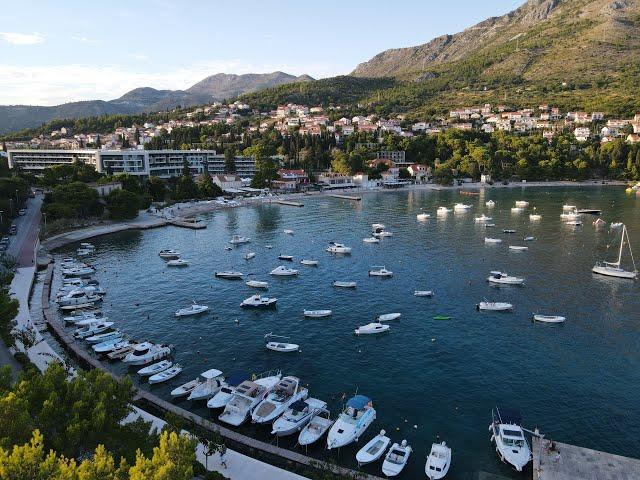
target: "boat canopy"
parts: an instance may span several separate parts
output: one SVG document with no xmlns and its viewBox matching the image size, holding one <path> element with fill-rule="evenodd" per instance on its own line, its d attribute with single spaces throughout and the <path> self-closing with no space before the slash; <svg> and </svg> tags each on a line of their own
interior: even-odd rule
<svg viewBox="0 0 640 480">
<path fill-rule="evenodd" d="M 353 408 L 357 410 L 361 410 L 365 408 L 371 401 L 371 399 L 363 395 L 356 395 L 347 401 L 347 406 Z"/>
<path fill-rule="evenodd" d="M 307 403 L 306 402 L 302 400 L 298 400 L 290 405 L 290 408 L 295 411 L 301 412 L 307 407 Z"/>
<path fill-rule="evenodd" d="M 243 372 L 234 372 L 226 379 L 226 383 L 230 386 L 237 386 L 243 382 L 249 379 L 249 375 L 247 373 Z"/>
<path fill-rule="evenodd" d="M 223 375 L 223 372 L 219 370 L 215 369 L 211 369 L 201 373 L 201 377 L 205 379 L 212 379 L 220 376 Z"/>
<path fill-rule="evenodd" d="M 516 409 L 508 408 L 497 408 L 497 412 L 501 423 L 506 424 L 515 424 L 520 425 L 522 422 L 522 417 L 520 411 Z"/>
</svg>

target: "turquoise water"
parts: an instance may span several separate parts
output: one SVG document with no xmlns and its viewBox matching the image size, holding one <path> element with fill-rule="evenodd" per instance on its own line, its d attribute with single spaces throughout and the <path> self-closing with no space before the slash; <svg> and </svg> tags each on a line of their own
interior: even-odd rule
<svg viewBox="0 0 640 480">
<path fill-rule="evenodd" d="M 606 221 L 624 221 L 640 255 L 640 201 L 617 188 L 581 188 L 521 188 L 488 190 L 479 197 L 463 197 L 452 191 L 406 191 L 365 194 L 360 203 L 327 198 L 305 198 L 305 207 L 267 206 L 221 210 L 205 216 L 209 228 L 199 231 L 174 228 L 116 234 L 96 239 L 97 253 L 90 261 L 99 269 L 96 277 L 107 290 L 104 312 L 135 338 L 175 344 L 175 360 L 186 367 L 182 375 L 166 384 L 147 388 L 162 395 L 206 369 L 257 372 L 274 369 L 299 376 L 309 387 L 311 396 L 328 401 L 334 415 L 340 411 L 342 394 L 362 393 L 372 398 L 379 417 L 359 444 L 330 455 L 353 468 L 356 450 L 383 427 L 395 442 L 406 438 L 415 450 L 404 478 L 422 478 L 429 448 L 438 435 L 454 449 L 450 478 L 476 478 L 479 470 L 523 478 L 499 462 L 489 442 L 490 411 L 495 404 L 521 408 L 526 427 L 538 426 L 549 438 L 636 458 L 640 449 L 640 353 L 640 302 L 637 282 L 594 277 L 590 270 L 597 259 L 616 257 L 618 244 L 606 249 L 614 237 L 608 230 L 596 231 L 590 224 L 595 217 L 585 216 L 583 228 L 563 227 L 559 217 L 563 203 L 602 209 Z M 242 282 L 214 279 L 214 271 L 234 268 L 271 284 L 267 295 L 279 298 L 277 311 L 243 311 L 239 302 L 256 292 Z M 388 312 L 402 312 L 402 319 L 391 323 L 390 335 L 355 338 L 352 329 Z M 458 202 L 474 204 L 472 212 L 417 223 L 415 214 Z M 301 344 L 302 353 L 284 354 L 265 350 L 264 333 L 290 336 L 290 342 Z M 484 280 L 493 268 L 526 278 L 525 287 L 493 288 Z M 192 265 L 183 269 L 169 269 L 156 253 L 163 248 L 178 248 Z M 300 277 L 278 279 L 267 274 L 278 265 L 295 266 L 277 259 L 278 254 L 293 254 Z M 515 313 L 476 312 L 475 304 L 485 298 L 514 303 Z M 172 313 L 194 300 L 210 305 L 213 314 L 176 319 Z M 544 218 L 534 225 L 525 214 L 515 215 L 509 210 L 517 199 L 528 200 Z M 372 223 L 384 223 L 394 236 L 372 245 L 363 243 Z M 529 319 L 533 311 L 566 315 L 565 325 L 533 324 Z M 323 250 L 332 239 L 353 247 L 352 256 L 332 256 Z M 392 279 L 369 278 L 367 272 L 371 265 L 384 265 L 395 273 Z M 228 251 L 224 249 L 233 233 L 251 237 L 253 243 Z M 303 309 L 333 309 L 331 318 L 306 319 L 301 316 Z M 527 252 L 509 252 L 508 244 L 521 244 L 527 234 L 537 237 Z M 497 227 L 486 230 L 472 220 L 483 212 L 493 217 Z M 357 280 L 357 290 L 341 290 L 331 287 L 332 280 Z M 248 425 L 240 430 L 275 443 L 266 430 Z M 502 245 L 486 246 L 483 239 L 486 233 L 505 239 Z M 434 299 L 413 297 L 415 289 L 435 290 Z M 300 266 L 300 258 L 319 259 L 318 268 Z M 208 409 L 182 401 L 181 405 L 209 416 Z M 308 450 L 314 456 L 325 455 L 323 442 Z M 281 439 L 279 445 L 293 448 L 296 436 Z M 431 320 L 438 313 L 454 317 L 448 322 Z M 380 475 L 380 462 L 364 468 Z M 494 210 L 484 207 L 489 198 L 498 202 Z M 110 366 L 120 374 L 126 371 L 119 362 Z M 250 250 L 257 256 L 248 262 L 242 258 Z M 502 234 L 502 228 L 517 229 L 516 235 Z M 293 236 L 283 234 L 284 228 L 296 231 Z"/>
</svg>

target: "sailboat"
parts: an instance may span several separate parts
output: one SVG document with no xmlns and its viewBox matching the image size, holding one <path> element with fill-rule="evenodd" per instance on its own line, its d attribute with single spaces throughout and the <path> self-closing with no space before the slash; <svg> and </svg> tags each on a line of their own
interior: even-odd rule
<svg viewBox="0 0 640 480">
<path fill-rule="evenodd" d="M 626 225 L 622 225 L 622 232 L 618 257 L 616 262 L 610 262 L 602 261 L 597 263 L 592 269 L 593 272 L 602 275 L 620 278 L 637 279 L 638 273 L 634 260 Z M 625 243 L 625 237 L 633 265 L 633 271 L 627 271 L 621 267 L 621 262 L 623 250 Z"/>
</svg>

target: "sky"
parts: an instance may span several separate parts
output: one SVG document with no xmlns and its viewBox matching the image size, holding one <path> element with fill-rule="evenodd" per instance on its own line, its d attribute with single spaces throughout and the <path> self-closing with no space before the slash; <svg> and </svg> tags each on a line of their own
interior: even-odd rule
<svg viewBox="0 0 640 480">
<path fill-rule="evenodd" d="M 518 7 L 524 0 L 449 0 L 444 2 L 437 0 L 323 0 L 317 1 L 283 0 L 109 0 L 0 0 L 0 104 L 53 105 L 70 101 L 117 98 L 133 88 L 147 86 L 159 89 L 185 89 L 209 75 L 217 73 L 264 73 L 278 70 L 297 75 L 305 73 L 320 78 L 349 73 L 360 63 L 387 49 L 421 44 L 446 33 L 455 33 L 488 17 L 501 15 Z"/>
</svg>

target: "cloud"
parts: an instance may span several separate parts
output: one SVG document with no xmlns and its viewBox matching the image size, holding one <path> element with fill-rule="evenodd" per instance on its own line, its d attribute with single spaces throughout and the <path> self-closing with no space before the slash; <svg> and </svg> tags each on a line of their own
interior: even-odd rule
<svg viewBox="0 0 640 480">
<path fill-rule="evenodd" d="M 38 33 L 26 34 L 22 33 L 8 32 L 0 32 L 0 38 L 5 41 L 12 44 L 17 45 L 33 45 L 41 43 L 44 41 L 44 36 Z"/>
<path fill-rule="evenodd" d="M 132 55 L 132 58 L 139 61 L 145 61 L 149 60 L 149 56 L 145 54 L 136 54 Z"/>
<path fill-rule="evenodd" d="M 84 36 L 71 36 L 72 40 L 85 44 L 90 44 L 94 45 L 98 43 L 96 41 Z"/>
</svg>

